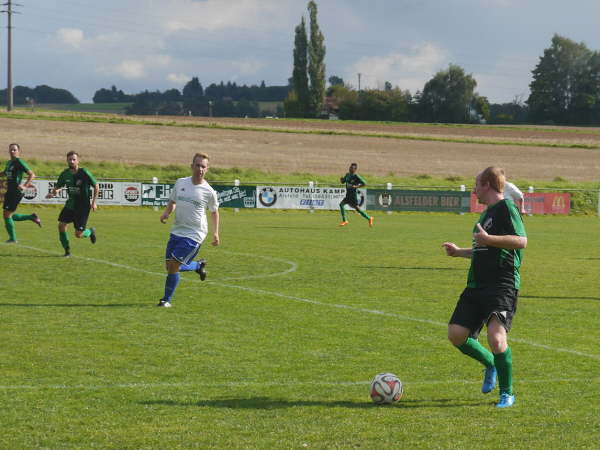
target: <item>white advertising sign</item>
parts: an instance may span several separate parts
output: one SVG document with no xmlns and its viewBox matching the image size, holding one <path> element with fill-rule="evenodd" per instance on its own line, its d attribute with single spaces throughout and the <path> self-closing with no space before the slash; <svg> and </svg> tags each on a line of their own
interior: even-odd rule
<svg viewBox="0 0 600 450">
<path fill-rule="evenodd" d="M 256 191 L 257 199 L 256 204 L 256 208 L 284 209 L 310 209 L 333 210 L 339 209 L 339 204 L 344 198 L 347 190 L 343 187 L 320 187 L 298 186 L 257 186 Z M 366 189 L 359 189 L 359 205 L 362 209 L 366 196 Z"/>
<path fill-rule="evenodd" d="M 131 182 L 117 182 L 97 181 L 100 189 L 97 202 L 98 206 L 99 205 L 141 206 L 142 190 L 141 183 Z M 52 190 L 56 182 L 53 180 L 41 180 L 37 179 L 33 181 L 33 187 L 27 188 L 24 192 L 24 197 L 21 203 L 50 204 L 64 204 L 68 197 L 66 189 L 60 190 L 56 197 L 49 199 L 44 198 Z"/>
</svg>

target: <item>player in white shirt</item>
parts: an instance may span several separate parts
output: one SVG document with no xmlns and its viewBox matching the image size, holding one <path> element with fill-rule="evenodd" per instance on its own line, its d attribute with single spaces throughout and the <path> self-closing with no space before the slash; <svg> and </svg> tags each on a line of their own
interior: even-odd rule
<svg viewBox="0 0 600 450">
<path fill-rule="evenodd" d="M 504 188 L 504 198 L 511 200 L 516 204 L 519 210 L 522 214 L 525 213 L 524 206 L 524 197 L 523 193 L 519 189 L 519 188 L 512 183 L 506 181 Z"/>
<path fill-rule="evenodd" d="M 167 275 L 164 294 L 157 307 L 171 307 L 171 300 L 181 277 L 179 271 L 196 271 L 202 280 L 206 279 L 205 260 L 193 261 L 208 233 L 208 227 L 206 214 L 207 208 L 211 213 L 213 237 L 212 245 L 216 246 L 220 245 L 219 230 L 219 215 L 217 194 L 204 178 L 208 170 L 209 158 L 206 154 L 196 153 L 191 164 L 192 176 L 178 179 L 173 187 L 168 204 L 160 218 L 161 223 L 165 223 L 171 214 L 175 211 L 175 221 L 172 226 L 165 254 Z"/>
</svg>

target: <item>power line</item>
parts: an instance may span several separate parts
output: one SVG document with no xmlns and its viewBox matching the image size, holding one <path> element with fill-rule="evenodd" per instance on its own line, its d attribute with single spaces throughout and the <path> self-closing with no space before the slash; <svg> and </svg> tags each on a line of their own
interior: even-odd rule
<svg viewBox="0 0 600 450">
<path fill-rule="evenodd" d="M 13 10 L 13 6 L 24 6 L 20 4 L 13 4 L 11 0 L 6 0 L 8 1 L 2 5 L 7 9 L 0 11 L 0 13 L 7 13 L 7 85 L 7 111 L 11 111 L 13 108 L 13 96 L 12 73 L 12 15 L 19 13 Z"/>
</svg>

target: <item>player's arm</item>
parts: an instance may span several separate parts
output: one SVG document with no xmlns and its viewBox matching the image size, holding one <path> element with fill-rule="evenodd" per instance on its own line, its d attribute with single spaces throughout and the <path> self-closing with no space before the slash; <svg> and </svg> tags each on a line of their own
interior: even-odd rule
<svg viewBox="0 0 600 450">
<path fill-rule="evenodd" d="M 28 177 L 27 178 L 25 182 L 26 183 L 21 184 L 19 187 L 20 190 L 24 190 L 25 188 L 30 187 L 32 186 L 32 182 L 35 177 L 35 173 L 30 169 L 29 168 L 26 172 Z"/>
<path fill-rule="evenodd" d="M 220 239 L 219 232 L 220 220 L 219 211 L 218 208 L 215 212 L 211 212 L 212 225 L 213 233 L 213 240 L 212 245 L 217 247 L 220 243 Z"/>
<path fill-rule="evenodd" d="M 63 179 L 61 178 L 63 177 L 59 177 L 56 184 L 54 186 L 46 196 L 46 199 L 49 199 L 55 197 L 58 192 L 65 188 L 65 184 Z"/>
<path fill-rule="evenodd" d="M 460 248 L 455 244 L 450 242 L 446 242 L 442 244 L 446 252 L 447 256 L 456 257 L 471 258 L 472 254 L 472 248 Z"/>
<path fill-rule="evenodd" d="M 364 178 L 363 178 L 359 175 L 357 175 L 358 183 L 356 183 L 353 187 L 358 189 L 364 187 L 366 184 L 366 182 Z"/>
<path fill-rule="evenodd" d="M 160 221 L 165 224 L 171 214 L 175 211 L 176 207 L 176 202 L 173 200 L 169 200 L 169 201 L 163 213 L 160 217 Z"/>
<path fill-rule="evenodd" d="M 481 226 L 478 222 L 477 227 L 477 231 L 473 234 L 473 238 L 477 246 L 488 246 L 510 250 L 523 249 L 527 246 L 527 236 L 511 235 L 489 235 Z"/>
</svg>

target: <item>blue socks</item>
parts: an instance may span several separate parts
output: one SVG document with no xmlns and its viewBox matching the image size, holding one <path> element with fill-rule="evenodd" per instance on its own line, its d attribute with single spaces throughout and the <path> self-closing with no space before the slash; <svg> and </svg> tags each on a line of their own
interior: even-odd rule
<svg viewBox="0 0 600 450">
<path fill-rule="evenodd" d="M 177 273 L 173 274 L 167 274 L 165 285 L 165 289 L 164 296 L 162 300 L 166 302 L 170 302 L 173 295 L 180 280 L 180 275 L 178 271 Z"/>
<path fill-rule="evenodd" d="M 198 269 L 200 265 L 199 262 L 195 261 L 193 261 L 189 264 L 184 264 L 180 265 L 180 271 L 184 272 L 187 271 L 194 271 Z"/>
</svg>

